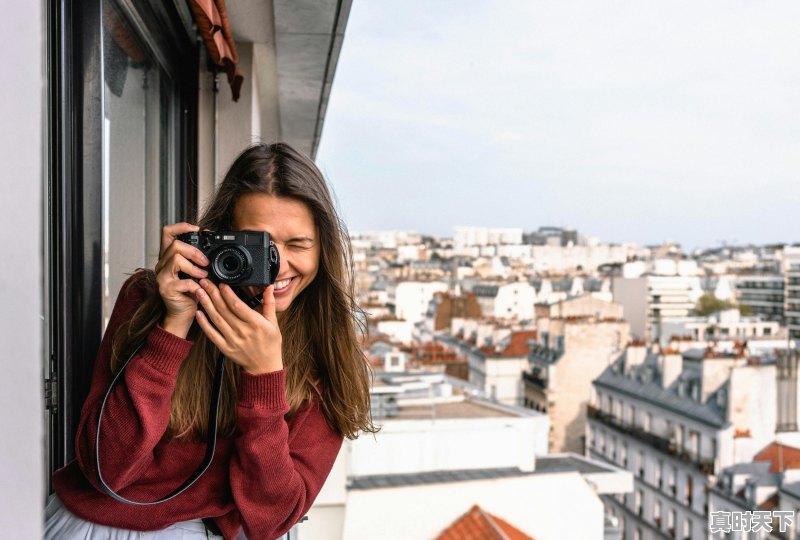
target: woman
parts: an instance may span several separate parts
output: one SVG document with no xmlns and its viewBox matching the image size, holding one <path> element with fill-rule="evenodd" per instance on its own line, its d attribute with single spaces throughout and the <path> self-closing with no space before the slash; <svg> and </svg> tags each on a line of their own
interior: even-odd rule
<svg viewBox="0 0 800 540">
<path fill-rule="evenodd" d="M 325 181 L 313 163 L 284 143 L 249 147 L 235 160 L 197 226 L 181 223 L 164 227 L 159 261 L 154 271 L 138 271 L 122 288 L 100 348 L 89 395 L 83 408 L 75 445 L 77 459 L 53 474 L 55 492 L 47 507 L 46 538 L 92 537 L 128 538 L 130 531 L 161 531 L 134 536 L 138 538 L 178 538 L 209 534 L 200 519 L 227 539 L 243 532 L 250 539 L 272 539 L 284 534 L 305 515 L 325 481 L 345 437 L 355 438 L 359 431 L 376 432 L 370 417 L 369 368 L 357 341 L 352 267 L 349 258 L 349 239 L 335 211 Z M 211 284 L 202 268 L 209 263 L 201 251 L 176 239 L 179 234 L 203 229 L 268 231 L 280 254 L 280 270 L 275 283 L 264 290 L 264 302 L 254 310 L 246 306 L 229 286 Z M 104 493 L 96 479 L 95 438 L 99 407 L 114 375 L 142 341 L 145 345 L 131 360 L 105 406 L 99 450 L 102 475 L 111 488 L 130 500 L 151 501 L 170 493 L 194 472 L 204 455 L 213 372 L 220 353 L 228 359 L 220 404 L 216 456 L 206 473 L 184 493 L 161 504 L 143 507 L 120 503 Z M 197 278 L 179 280 L 179 271 Z"/>
</svg>

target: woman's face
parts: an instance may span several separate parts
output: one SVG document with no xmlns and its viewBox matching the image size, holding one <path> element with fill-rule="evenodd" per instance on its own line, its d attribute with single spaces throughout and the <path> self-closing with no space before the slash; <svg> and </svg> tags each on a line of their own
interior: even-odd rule
<svg viewBox="0 0 800 540">
<path fill-rule="evenodd" d="M 294 199 L 258 194 L 248 194 L 239 198 L 234 211 L 233 219 L 234 227 L 238 230 L 264 231 L 269 233 L 280 254 L 280 269 L 275 284 L 274 296 L 276 301 L 276 312 L 281 312 L 287 309 L 291 303 L 314 279 L 319 268 L 320 250 L 319 239 L 313 217 L 306 204 Z"/>
</svg>

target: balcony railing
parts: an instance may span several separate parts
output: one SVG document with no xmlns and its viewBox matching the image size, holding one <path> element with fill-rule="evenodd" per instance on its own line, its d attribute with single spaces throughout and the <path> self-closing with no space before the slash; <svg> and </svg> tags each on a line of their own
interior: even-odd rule
<svg viewBox="0 0 800 540">
<path fill-rule="evenodd" d="M 714 462 L 702 459 L 695 453 L 679 449 L 674 442 L 646 431 L 636 426 L 624 424 L 609 414 L 592 405 L 587 405 L 587 414 L 588 417 L 614 429 L 619 432 L 637 439 L 662 452 L 677 458 L 683 461 L 694 464 L 702 473 L 709 475 L 715 473 Z"/>
<path fill-rule="evenodd" d="M 547 389 L 547 380 L 541 376 L 533 374 L 529 372 L 523 372 L 522 376 L 524 381 L 527 381 L 534 385 L 539 387 L 543 389 Z"/>
</svg>

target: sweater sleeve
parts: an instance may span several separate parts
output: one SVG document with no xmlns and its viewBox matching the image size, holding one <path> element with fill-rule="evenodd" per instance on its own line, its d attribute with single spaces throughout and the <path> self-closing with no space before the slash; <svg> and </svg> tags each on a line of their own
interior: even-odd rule
<svg viewBox="0 0 800 540">
<path fill-rule="evenodd" d="M 343 436 L 329 426 L 317 398 L 311 400 L 287 422 L 284 415 L 289 409 L 285 396 L 285 370 L 255 376 L 242 372 L 238 410 L 236 448 L 230 463 L 230 482 L 232 494 L 241 518 L 241 524 L 247 537 L 269 539 L 281 536 L 304 516 L 315 500 L 330 472 L 343 442 Z"/>
<path fill-rule="evenodd" d="M 192 343 L 168 332 L 156 325 L 147 337 L 144 346 L 129 363 L 120 381 L 106 402 L 99 447 L 101 468 L 105 482 L 116 491 L 133 483 L 153 462 L 153 449 L 165 433 L 169 422 L 171 398 L 180 365 L 190 350 Z M 97 356 L 89 394 L 83 406 L 77 431 L 75 445 L 77 462 L 89 482 L 102 492 L 96 477 L 95 452 L 95 439 L 100 406 L 113 377 L 110 366 L 112 343 L 115 332 L 134 312 L 139 303 L 144 299 L 144 292 L 135 286 L 130 286 L 134 278 L 130 278 L 123 287 L 115 305 Z"/>
</svg>

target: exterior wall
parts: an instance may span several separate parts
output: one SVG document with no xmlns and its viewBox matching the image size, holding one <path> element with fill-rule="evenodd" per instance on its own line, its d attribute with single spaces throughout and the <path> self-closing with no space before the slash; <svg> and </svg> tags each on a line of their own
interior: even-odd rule
<svg viewBox="0 0 800 540">
<path fill-rule="evenodd" d="M 494 300 L 493 306 L 494 310 L 490 315 L 499 318 L 514 318 L 520 320 L 532 320 L 534 304 L 536 297 L 535 289 L 529 283 L 511 283 L 500 286 L 498 293 Z"/>
<path fill-rule="evenodd" d="M 436 292 L 444 292 L 448 290 L 448 285 L 443 282 L 426 282 L 406 281 L 397 284 L 395 292 L 395 310 L 397 316 L 409 322 L 414 323 L 424 320 L 429 304 Z"/>
<path fill-rule="evenodd" d="M 547 453 L 546 443 L 549 424 L 546 416 L 536 414 L 521 417 L 505 416 L 483 418 L 435 419 L 435 406 L 431 406 L 431 420 L 383 420 L 381 431 L 373 437 L 361 437 L 347 443 L 350 449 L 348 473 L 352 476 L 411 473 L 442 470 L 515 467 L 529 471 L 534 470 L 535 456 Z"/>
<path fill-rule="evenodd" d="M 735 429 L 749 433 L 750 437 L 740 437 L 735 440 L 735 462 L 749 462 L 762 449 L 775 439 L 777 416 L 776 370 L 773 364 L 763 366 L 739 366 L 733 369 L 730 375 L 728 405 L 728 417 Z"/>
<path fill-rule="evenodd" d="M 522 385 L 522 373 L 530 367 L 526 356 L 520 358 L 485 358 L 484 363 L 485 376 L 483 386 L 486 395 L 504 404 L 513 405 L 523 405 L 524 391 Z"/>
<path fill-rule="evenodd" d="M 565 353 L 552 368 L 556 373 L 548 392 L 548 398 L 552 404 L 547 408 L 552 427 L 550 438 L 550 449 L 554 452 L 570 452 L 583 453 L 586 428 L 586 406 L 590 399 L 593 382 L 609 364 L 618 358 L 629 337 L 628 324 L 623 322 L 618 323 L 583 323 L 567 324 L 564 329 L 565 343 Z"/>
<path fill-rule="evenodd" d="M 646 278 L 614 278 L 612 282 L 612 291 L 614 302 L 622 305 L 625 320 L 630 324 L 630 332 L 633 337 L 639 339 L 644 339 L 646 334 L 647 316 L 647 285 Z"/>
<path fill-rule="evenodd" d="M 503 479 L 414 486 L 406 488 L 351 490 L 348 495 L 343 538 L 355 540 L 372 540 L 376 538 L 401 539 L 433 539 L 477 503 L 484 510 L 503 519 L 515 527 L 538 540 L 562 540 L 566 538 L 586 540 L 603 540 L 603 504 L 593 490 L 578 473 L 567 473 L 534 475 Z M 569 504 L 565 504 L 567 495 Z"/>
<path fill-rule="evenodd" d="M 42 257 L 42 184 L 46 172 L 42 168 L 44 141 L 42 114 L 46 107 L 44 85 L 45 29 L 44 2 L 27 2 L 13 6 L 13 15 L 4 18 L 0 26 L 5 36 L 15 45 L 13 54 L 4 54 L 7 75 L 0 104 L 0 113 L 6 129 L 1 130 L 3 170 L 0 208 L 5 223 L 12 225 L 1 229 L 2 246 L 15 256 L 6 260 L 0 271 L 0 290 L 3 296 L 4 323 L 0 326 L 0 341 L 13 346 L 14 357 L 4 362 L 4 375 L 0 384 L 0 405 L 5 413 L 0 416 L 0 483 L 3 487 L 0 497 L 0 521 L 6 534 L 18 538 L 41 538 L 45 489 L 45 468 L 42 450 L 44 440 L 41 379 L 43 371 L 42 344 L 46 330 L 42 325 L 47 298 L 43 298 L 42 279 L 44 264 Z"/>
</svg>

